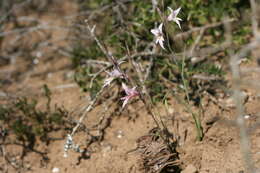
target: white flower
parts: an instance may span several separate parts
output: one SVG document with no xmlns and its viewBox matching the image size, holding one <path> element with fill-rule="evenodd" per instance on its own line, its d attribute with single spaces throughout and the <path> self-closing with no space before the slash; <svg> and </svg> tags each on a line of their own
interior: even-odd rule
<svg viewBox="0 0 260 173">
<path fill-rule="evenodd" d="M 159 43 L 162 48 L 165 49 L 163 44 L 164 40 L 162 29 L 163 23 L 161 23 L 158 28 L 151 29 L 152 34 L 154 34 L 156 39 L 156 44 Z"/>
<path fill-rule="evenodd" d="M 171 12 L 167 19 L 169 21 L 174 21 L 179 27 L 181 30 L 180 21 L 182 21 L 182 19 L 177 17 L 177 16 L 181 9 L 181 7 L 177 8 L 179 9 L 173 10 L 172 8 L 168 7 L 168 8 Z"/>
</svg>

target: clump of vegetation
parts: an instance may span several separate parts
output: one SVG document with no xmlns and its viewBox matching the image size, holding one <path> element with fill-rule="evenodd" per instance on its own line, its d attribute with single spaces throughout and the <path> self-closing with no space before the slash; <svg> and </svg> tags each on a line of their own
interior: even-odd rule
<svg viewBox="0 0 260 173">
<path fill-rule="evenodd" d="M 104 11 L 101 11 L 93 16 L 94 22 L 98 31 L 97 35 L 115 57 L 119 59 L 126 55 L 126 44 L 131 52 L 141 53 L 152 51 L 151 43 L 153 40 L 153 36 L 150 31 L 154 27 L 154 23 L 163 20 L 164 16 L 170 14 L 166 7 L 170 7 L 174 8 L 181 7 L 180 18 L 185 19 L 182 23 L 182 29 L 185 35 L 185 31 L 195 27 L 201 27 L 220 22 L 227 16 L 239 21 L 242 17 L 241 8 L 244 11 L 249 8 L 249 3 L 238 0 L 234 0 L 226 2 L 215 1 L 211 2 L 199 0 L 191 4 L 189 0 L 183 0 L 178 2 L 165 0 L 166 1 L 157 1 L 159 4 L 152 4 L 151 1 L 135 1 L 120 3 L 109 1 L 91 1 L 91 3 L 83 3 L 82 9 L 93 9 L 98 10 L 104 7 Z M 226 54 L 226 50 L 213 51 L 206 54 L 201 53 L 205 58 L 201 61 L 195 64 L 190 61 L 191 57 L 185 57 L 185 65 L 181 68 L 183 53 L 183 46 L 185 46 L 187 52 L 195 44 L 195 49 L 211 47 L 215 48 L 225 40 L 224 33 L 225 32 L 224 25 L 218 25 L 214 27 L 210 27 L 203 33 L 199 43 L 194 42 L 200 36 L 199 32 L 195 32 L 179 39 L 178 35 L 182 34 L 177 25 L 170 23 L 165 29 L 167 32 L 167 42 L 169 43 L 166 51 L 158 51 L 162 55 L 144 56 L 139 56 L 140 62 L 147 63 L 148 58 L 153 58 L 151 71 L 146 82 L 151 85 L 151 95 L 155 98 L 152 100 L 160 101 L 169 88 L 165 86 L 165 80 L 176 86 L 182 83 L 180 79 L 183 69 L 185 73 L 185 79 L 192 87 L 196 83 L 193 75 L 203 74 L 203 76 L 220 78 L 224 75 L 225 62 L 219 52 Z M 97 65 L 87 60 L 94 60 L 105 61 L 105 56 L 95 43 L 86 46 L 82 43 L 77 42 L 72 53 L 73 61 L 78 70 L 75 76 L 75 80 L 84 91 L 89 91 L 94 94 L 101 88 L 105 73 L 101 73 L 93 79 L 93 74 L 97 73 L 100 69 L 105 67 L 105 65 Z M 251 31 L 248 27 L 248 22 L 244 20 L 241 24 L 244 29 L 240 30 L 240 24 L 233 24 L 234 31 L 233 44 L 238 46 L 246 43 L 250 39 L 244 35 L 250 35 Z M 166 12 L 158 12 L 158 9 L 164 9 Z M 111 7 L 113 10 L 106 10 L 106 7 Z M 206 58 L 214 55 L 217 58 Z M 223 63 L 223 66 L 216 65 L 216 59 L 219 65 Z M 211 85 L 215 85 L 214 81 L 210 81 Z M 195 56 L 201 54 L 194 52 Z M 126 69 L 129 71 L 129 65 Z M 154 81 L 162 81 L 160 82 L 152 82 Z"/>
<path fill-rule="evenodd" d="M 240 0 L 233 0 L 226 3 L 215 1 L 211 2 L 199 0 L 191 4 L 189 0 L 184 0 L 176 2 L 166 0 L 164 1 L 134 1 L 121 3 L 108 1 L 96 2 L 91 1 L 90 5 L 84 4 L 83 9 L 102 9 L 101 11 L 92 16 L 94 20 L 87 20 L 88 24 L 94 22 L 95 28 L 81 34 L 89 34 L 93 41 L 84 47 L 82 42 L 77 42 L 72 52 L 72 59 L 77 70 L 75 76 L 75 80 L 83 90 L 91 93 L 92 99 L 101 90 L 105 80 L 106 72 L 113 67 L 119 69 L 118 73 L 126 73 L 125 81 L 131 80 L 132 84 L 146 85 L 148 94 L 151 99 L 152 104 L 158 102 L 162 102 L 170 96 L 176 97 L 193 117 L 196 127 L 198 140 L 202 140 L 203 136 L 203 129 L 200 122 L 201 102 L 204 95 L 215 95 L 216 86 L 221 85 L 225 87 L 224 77 L 226 65 L 224 58 L 227 54 L 229 48 L 239 47 L 249 41 L 249 37 L 251 33 L 246 20 L 238 24 L 233 22 L 242 18 L 241 8 L 245 11 L 250 5 Z M 172 8 L 176 9 L 181 25 L 172 18 L 172 22 L 167 22 L 169 19 L 169 14 L 173 12 Z M 226 25 L 230 26 L 234 36 L 228 43 L 226 40 Z M 114 61 L 122 61 L 129 60 L 128 64 L 117 66 Z M 162 50 L 157 48 L 153 44 L 153 33 Z M 191 109 L 192 105 L 196 106 L 199 111 Z M 145 73 L 144 77 L 140 77 L 140 73 Z M 241 27 L 245 28 L 243 30 L 237 29 Z M 160 38 L 165 34 L 165 38 Z M 92 32 L 95 32 L 94 37 Z M 113 56 L 111 63 L 111 56 Z"/>
<path fill-rule="evenodd" d="M 38 103 L 36 99 L 32 99 L 25 97 L 17 98 L 11 101 L 7 104 L 0 105 L 0 123 L 2 124 L 2 128 L 6 130 L 5 141 L 17 141 L 14 143 L 20 143 L 24 146 L 33 149 L 36 142 L 39 140 L 48 144 L 51 140 L 48 134 L 55 131 L 64 130 L 69 127 L 67 122 L 67 118 L 68 112 L 64 108 L 55 106 L 53 109 L 50 107 L 51 101 L 51 92 L 45 84 L 44 89 L 45 96 L 47 100 L 46 107 L 44 108 L 37 108 Z"/>
<path fill-rule="evenodd" d="M 126 94 L 127 95 L 119 100 L 124 100 L 123 108 L 130 99 L 139 96 L 145 105 L 148 111 L 153 117 L 159 127 L 160 121 L 156 117 L 151 108 L 158 102 L 162 102 L 172 96 L 179 100 L 184 106 L 187 112 L 192 115 L 197 131 L 197 136 L 198 140 L 203 140 L 203 128 L 201 124 L 202 102 L 203 97 L 210 95 L 215 96 L 216 85 L 226 87 L 226 81 L 224 80 L 225 70 L 227 67 L 224 58 L 231 49 L 235 51 L 250 40 L 251 31 L 248 27 L 249 23 L 245 20 L 240 23 L 234 22 L 243 18 L 241 10 L 246 11 L 250 5 L 240 0 L 232 0 L 226 3 L 215 0 L 211 2 L 199 0 L 191 4 L 189 0 L 173 1 L 137 1 L 116 2 L 112 1 L 92 2 L 88 5 L 84 3 L 83 8 L 99 10 L 86 20 L 87 28 L 82 34 L 88 34 L 90 38 L 88 45 L 84 47 L 84 42 L 77 42 L 72 53 L 72 58 L 77 71 L 75 75 L 75 80 L 84 91 L 90 91 L 93 101 L 88 111 L 92 108 L 95 103 L 97 96 L 105 89 L 107 81 L 116 78 L 135 86 L 130 89 L 124 83 L 120 82 Z M 161 130 L 165 128 L 162 122 Z"/>
</svg>

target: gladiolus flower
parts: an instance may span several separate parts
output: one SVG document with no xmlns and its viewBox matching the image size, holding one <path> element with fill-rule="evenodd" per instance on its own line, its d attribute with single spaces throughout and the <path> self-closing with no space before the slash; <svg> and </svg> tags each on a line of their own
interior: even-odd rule
<svg viewBox="0 0 260 173">
<path fill-rule="evenodd" d="M 156 45 L 158 42 L 160 46 L 164 49 L 165 49 L 163 44 L 164 40 L 162 29 L 163 23 L 161 23 L 158 28 L 155 28 L 151 30 L 152 34 L 155 35 L 156 41 Z"/>
<path fill-rule="evenodd" d="M 172 8 L 168 7 L 168 8 L 171 12 L 167 19 L 169 21 L 174 21 L 179 27 L 181 30 L 180 21 L 182 21 L 182 19 L 177 17 L 177 16 L 181 9 L 181 7 L 177 8 L 179 9 L 173 10 Z"/>
<path fill-rule="evenodd" d="M 126 94 L 126 96 L 121 98 L 121 100 L 125 100 L 123 102 L 122 108 L 126 107 L 125 106 L 131 98 L 132 98 L 139 95 L 138 91 L 136 91 L 136 87 L 130 88 L 127 87 L 126 84 L 122 83 L 122 86 Z"/>
</svg>

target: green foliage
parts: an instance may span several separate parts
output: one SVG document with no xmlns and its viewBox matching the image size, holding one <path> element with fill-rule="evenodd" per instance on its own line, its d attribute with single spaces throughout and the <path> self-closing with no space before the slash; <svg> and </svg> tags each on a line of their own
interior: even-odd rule
<svg viewBox="0 0 260 173">
<path fill-rule="evenodd" d="M 191 76 L 195 74 L 202 73 L 205 75 L 209 75 L 208 76 L 212 75 L 219 76 L 223 76 L 225 74 L 223 70 L 219 67 L 215 65 L 212 63 L 209 64 L 205 63 L 201 63 L 203 64 L 198 64 L 195 66 L 191 64 L 188 64 L 187 71 L 186 71 L 189 76 Z"/>
<path fill-rule="evenodd" d="M 245 33 L 250 35 L 250 29 L 244 29 L 249 28 L 249 24 L 245 21 L 241 21 L 243 15 L 249 8 L 249 1 L 237 0 L 222 1 L 214 0 L 193 0 L 195 1 L 188 0 L 184 0 L 176 1 L 166 0 L 165 4 L 174 8 L 182 7 L 180 17 L 185 20 L 182 22 L 182 26 L 184 29 L 193 27 L 202 26 L 213 23 L 221 21 L 227 17 L 236 19 L 241 22 L 235 24 L 239 26 L 233 30 L 234 37 L 233 38 L 234 43 L 239 45 L 244 44 L 249 40 L 245 38 Z M 203 46 L 208 46 L 216 44 L 221 44 L 225 38 L 224 37 L 224 27 L 216 27 L 209 29 L 204 35 L 207 37 L 202 38 L 201 43 L 199 43 Z M 189 37 L 185 42 L 185 46 L 189 46 L 193 43 L 197 36 L 198 35 L 193 35 L 193 37 Z M 174 25 L 172 26 L 176 28 L 178 26 Z"/>
<path fill-rule="evenodd" d="M 99 90 L 100 90 L 103 83 L 100 76 L 97 76 L 95 80 L 92 80 L 93 74 L 97 72 L 95 68 L 88 66 L 84 66 L 86 67 L 81 67 L 77 69 L 75 74 L 74 77 L 75 82 L 81 87 L 84 92 L 90 92 L 91 99 L 92 98 L 93 98 Z M 92 83 L 90 82 L 92 81 Z"/>
<path fill-rule="evenodd" d="M 213 22 L 220 21 L 224 17 L 229 16 L 234 17 L 238 17 L 240 16 L 239 11 L 240 8 L 248 8 L 249 6 L 249 2 L 245 2 L 242 0 L 230 0 L 226 1 L 210 0 L 197 0 L 193 1 L 189 0 L 181 0 L 179 1 L 171 1 L 173 6 L 175 7 L 180 6 L 182 7 L 184 12 L 182 13 L 183 17 L 193 25 L 202 25 Z"/>
<path fill-rule="evenodd" d="M 154 103 L 159 102 L 163 99 L 164 99 L 164 95 L 165 96 L 167 91 L 165 86 L 160 83 L 160 80 L 158 76 L 157 77 L 157 81 L 156 78 L 153 78 L 146 83 L 146 85 L 150 90 L 150 94 L 152 98 L 152 100 Z"/>
<path fill-rule="evenodd" d="M 81 65 L 85 63 L 86 63 L 87 60 L 93 59 L 95 60 L 102 57 L 103 55 L 102 51 L 95 45 L 86 46 L 84 47 L 79 43 L 78 42 L 74 48 L 73 47 L 72 54 L 72 61 L 74 66 L 76 67 Z"/>
<path fill-rule="evenodd" d="M 248 43 L 250 40 L 250 36 L 252 33 L 252 31 L 250 25 L 243 25 L 245 26 L 241 26 L 239 29 L 235 30 L 233 38 L 234 39 L 234 43 L 237 45 L 242 45 Z"/>
<path fill-rule="evenodd" d="M 95 9 L 101 7 L 99 6 L 103 6 L 105 5 L 113 2 L 113 0 L 79 0 L 80 5 L 81 3 L 81 8 L 84 9 Z"/>
<path fill-rule="evenodd" d="M 135 0 L 121 4 L 111 0 L 99 0 L 97 1 L 92 0 L 88 1 L 82 1 L 82 8 L 87 9 L 92 9 L 97 10 L 110 5 L 111 7 L 99 13 L 96 13 L 93 23 L 97 25 L 96 29 L 98 37 L 102 42 L 113 54 L 116 58 L 120 58 L 126 54 L 126 44 L 132 52 L 143 52 L 153 40 L 153 36 L 150 31 L 154 27 L 158 26 L 160 22 L 164 22 L 165 17 L 169 14 L 168 6 L 174 9 L 179 7 L 183 8 L 178 16 L 183 19 L 182 23 L 182 30 L 173 22 L 164 25 L 164 30 L 169 34 L 166 43 L 168 51 L 161 51 L 166 54 L 171 52 L 172 48 L 176 53 L 183 52 L 184 46 L 188 47 L 192 45 L 198 36 L 196 32 L 183 40 L 182 41 L 184 45 L 181 44 L 180 48 L 175 48 L 178 43 L 173 39 L 176 34 L 193 28 L 221 21 L 226 17 L 234 18 L 240 20 L 242 17 L 241 11 L 244 11 L 249 8 L 249 3 L 242 0 L 219 1 L 217 0 L 181 0 L 177 1 L 167 0 L 158 0 L 158 7 L 160 11 L 154 9 L 150 0 Z M 214 61 L 210 59 L 194 65 L 189 61 L 185 61 L 184 67 L 181 60 L 171 60 L 165 57 L 154 57 L 154 64 L 148 80 L 146 82 L 147 86 L 154 101 L 161 101 L 169 88 L 162 80 L 168 80 L 172 85 L 177 87 L 183 82 L 181 77 L 183 73 L 186 82 L 192 94 L 199 87 L 198 84 L 203 85 L 201 82 L 197 82 L 192 77 L 193 75 L 200 74 L 207 76 L 223 77 L 225 73 L 222 69 L 215 65 Z M 106 60 L 105 56 L 94 42 L 89 46 L 76 46 L 73 52 L 73 61 L 77 71 L 75 75 L 75 80 L 84 91 L 89 91 L 93 97 L 101 87 L 105 76 L 98 76 L 92 81 L 93 74 L 100 70 L 92 66 L 83 64 L 86 60 L 93 59 Z M 223 26 L 207 29 L 197 47 L 211 47 L 221 44 L 225 39 L 224 35 L 225 31 Z M 233 28 L 233 42 L 237 45 L 245 44 L 249 40 L 248 37 L 251 33 L 249 26 L 241 22 L 237 27 Z M 213 86 L 215 82 L 208 82 L 207 85 Z"/>
<path fill-rule="evenodd" d="M 26 97 L 18 98 L 10 103 L 4 105 L 0 105 L 0 123 L 7 129 L 9 134 L 14 134 L 17 140 L 22 142 L 31 145 L 35 142 L 37 137 L 43 141 L 48 142 L 48 133 L 61 129 L 66 129 L 66 120 L 67 112 L 65 109 L 56 107 L 51 111 L 50 105 L 51 97 L 51 93 L 47 85 L 44 85 L 44 94 L 47 100 L 46 108 L 37 108 L 37 100 L 34 99 L 30 99 Z M 34 146 L 29 146 L 32 147 Z"/>
<path fill-rule="evenodd" d="M 97 79 L 93 81 L 92 86 L 90 86 L 90 83 L 92 76 L 93 78 L 92 74 L 97 72 L 97 69 L 94 68 L 88 65 L 84 65 L 87 63 L 87 60 L 93 60 L 102 59 L 104 55 L 101 50 L 97 46 L 93 44 L 84 48 L 83 46 L 79 44 L 73 49 L 72 54 L 72 60 L 73 64 L 76 69 L 76 74 L 75 72 L 74 78 L 75 82 L 81 87 L 84 92 L 90 92 L 92 98 L 97 92 L 98 92 L 101 87 L 102 83 L 101 85 L 100 77 L 98 75 Z"/>
</svg>

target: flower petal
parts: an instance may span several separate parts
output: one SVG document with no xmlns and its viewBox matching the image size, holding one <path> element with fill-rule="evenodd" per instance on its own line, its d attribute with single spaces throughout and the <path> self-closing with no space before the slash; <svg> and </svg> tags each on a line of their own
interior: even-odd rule
<svg viewBox="0 0 260 173">
<path fill-rule="evenodd" d="M 177 17 L 176 16 L 176 20 L 182 21 L 182 19 Z"/>
<path fill-rule="evenodd" d="M 163 43 L 164 40 L 160 39 L 159 42 L 160 46 L 164 49 L 165 49 Z"/>
<path fill-rule="evenodd" d="M 173 12 L 175 15 L 176 18 L 181 9 L 181 7 L 179 7 L 179 8 L 173 11 Z"/>
<path fill-rule="evenodd" d="M 176 23 L 179 27 L 181 30 L 181 26 L 179 20 L 175 20 Z"/>
<path fill-rule="evenodd" d="M 171 14 L 173 11 L 174 10 L 170 7 L 166 7 L 170 10 Z"/>
<path fill-rule="evenodd" d="M 115 69 L 110 73 L 111 76 L 116 77 L 120 77 L 122 74 L 119 70 Z"/>
<path fill-rule="evenodd" d="M 138 95 L 138 92 L 136 90 L 136 86 L 131 89 L 130 90 L 130 96 L 133 97 Z"/>
<path fill-rule="evenodd" d="M 167 18 L 168 21 L 170 21 L 174 20 L 174 15 L 171 13 Z"/>
<path fill-rule="evenodd" d="M 160 33 L 162 33 L 162 31 L 163 23 L 160 24 L 158 30 L 159 28 Z"/>
<path fill-rule="evenodd" d="M 131 89 L 128 88 L 125 83 L 122 83 L 122 86 L 124 90 L 127 95 L 128 95 L 132 94 L 130 93 Z"/>
<path fill-rule="evenodd" d="M 159 41 L 158 37 L 155 42 L 157 45 Z"/>
<path fill-rule="evenodd" d="M 152 34 L 155 34 L 153 35 L 158 36 L 160 31 L 156 28 L 157 29 L 151 29 Z"/>
<path fill-rule="evenodd" d="M 122 105 L 122 107 L 123 109 L 128 102 L 130 98 L 129 97 L 125 97 L 124 101 Z"/>
<path fill-rule="evenodd" d="M 128 90 L 128 88 L 125 83 L 122 83 L 122 87 L 124 90 L 124 91 Z"/>
</svg>

